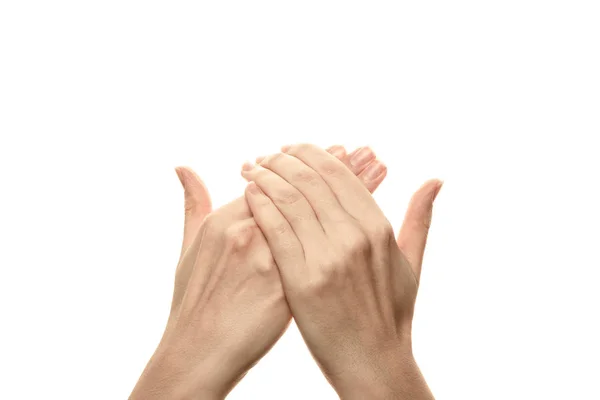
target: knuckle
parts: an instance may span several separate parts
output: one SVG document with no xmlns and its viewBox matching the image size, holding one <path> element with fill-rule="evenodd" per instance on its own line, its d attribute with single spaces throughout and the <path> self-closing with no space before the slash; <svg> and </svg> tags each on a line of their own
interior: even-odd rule
<svg viewBox="0 0 600 400">
<path fill-rule="evenodd" d="M 315 268 L 311 270 L 301 284 L 301 292 L 309 296 L 321 294 L 329 290 L 340 280 L 344 273 L 344 260 L 338 257 L 334 254 L 330 254 L 324 256 L 318 260 L 315 260 L 314 264 Z"/>
<path fill-rule="evenodd" d="M 270 257 L 263 257 L 258 261 L 256 262 L 254 266 L 257 273 L 262 276 L 271 276 L 277 271 L 277 267 L 275 262 L 273 258 L 269 256 Z"/>
<path fill-rule="evenodd" d="M 300 293 L 308 299 L 314 300 L 315 298 L 323 295 L 323 294 L 331 292 L 338 282 L 342 280 L 344 273 L 342 265 L 332 260 L 324 260 L 318 264 L 318 268 L 316 272 L 301 283 L 300 288 Z"/>
<path fill-rule="evenodd" d="M 320 272 L 318 281 L 330 281 L 339 275 L 344 266 L 343 263 L 336 259 L 332 258 L 326 258 L 319 263 L 319 270 Z"/>
<path fill-rule="evenodd" d="M 253 235 L 257 234 L 260 228 L 258 226 L 256 222 L 253 218 L 251 218 L 244 221 L 244 227 Z"/>
<path fill-rule="evenodd" d="M 287 224 L 283 222 L 279 222 L 278 224 L 277 222 L 273 228 L 273 230 L 274 232 L 279 235 L 283 235 L 288 233 L 290 228 Z"/>
<path fill-rule="evenodd" d="M 202 226 L 204 230 L 213 231 L 218 227 L 219 223 L 215 213 L 209 213 L 211 214 L 207 215 L 202 223 Z"/>
<path fill-rule="evenodd" d="M 380 243 L 387 243 L 394 238 L 394 233 L 393 228 L 389 222 L 389 221 L 385 220 L 378 223 L 373 224 L 373 226 L 369 228 L 369 236 L 372 238 L 373 242 Z"/>
<path fill-rule="evenodd" d="M 297 295 L 304 299 L 310 301 L 314 301 L 316 297 L 327 291 L 329 287 L 329 281 L 321 274 L 307 279 L 298 285 L 297 291 Z"/>
<path fill-rule="evenodd" d="M 282 190 L 279 194 L 277 198 L 276 203 L 277 203 L 285 205 L 292 205 L 296 204 L 304 198 L 303 196 L 299 191 L 295 190 Z"/>
<path fill-rule="evenodd" d="M 362 257 L 370 255 L 371 251 L 371 243 L 367 235 L 361 231 L 359 232 L 357 231 L 353 233 L 348 235 L 346 241 L 346 249 L 345 253 L 348 258 L 349 263 L 357 257 Z"/>
<path fill-rule="evenodd" d="M 342 167 L 337 159 L 327 159 L 322 161 L 319 165 L 319 169 L 322 174 L 330 176 L 336 176 L 340 174 L 341 172 L 341 167 Z"/>
<path fill-rule="evenodd" d="M 246 247 L 250 240 L 252 234 L 250 229 L 239 224 L 234 224 L 226 229 L 224 232 L 224 240 L 227 247 L 235 249 L 240 249 Z"/>
<path fill-rule="evenodd" d="M 293 181 L 307 184 L 311 186 L 316 186 L 318 183 L 318 177 L 316 173 L 306 168 L 300 170 L 293 173 L 292 178 Z"/>
</svg>

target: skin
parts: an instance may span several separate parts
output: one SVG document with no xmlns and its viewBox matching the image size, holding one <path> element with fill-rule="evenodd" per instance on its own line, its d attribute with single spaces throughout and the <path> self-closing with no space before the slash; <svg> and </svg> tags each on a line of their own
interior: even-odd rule
<svg viewBox="0 0 600 400">
<path fill-rule="evenodd" d="M 178 168 L 177 172 L 185 191 L 185 216 L 184 235 L 180 260 L 177 267 L 171 311 L 162 339 L 132 393 L 130 399 L 223 399 L 247 372 L 274 344 L 285 331 L 291 319 L 291 313 L 284 294 L 279 273 L 267 241 L 258 227 L 243 196 L 214 211 L 205 185 L 190 168 Z M 342 146 L 335 146 L 329 149 L 329 154 L 360 182 L 368 193 L 374 191 L 385 178 L 386 168 L 369 148 L 347 154 Z"/>
<path fill-rule="evenodd" d="M 250 181 L 245 194 L 256 223 L 265 236 L 280 273 L 284 292 L 295 320 L 312 354 L 324 374 L 342 399 L 400 399 L 427 400 L 434 399 L 419 370 L 412 353 L 411 328 L 423 257 L 434 200 L 442 185 L 440 180 L 427 181 L 413 196 L 399 235 L 395 238 L 391 225 L 361 182 L 335 157 L 313 145 L 296 145 L 284 148 L 282 153 L 267 157 L 257 166 L 244 165 L 242 175 Z"/>
</svg>

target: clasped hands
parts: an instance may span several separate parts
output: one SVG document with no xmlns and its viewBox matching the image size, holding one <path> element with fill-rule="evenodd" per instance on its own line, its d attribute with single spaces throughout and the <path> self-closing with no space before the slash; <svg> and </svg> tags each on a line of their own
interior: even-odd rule
<svg viewBox="0 0 600 400">
<path fill-rule="evenodd" d="M 171 311 L 163 337 L 129 399 L 223 399 L 247 372 L 274 344 L 284 332 L 293 317 L 311 353 L 327 379 L 342 399 L 433 399 L 412 354 L 411 326 L 421 267 L 434 199 L 442 184 L 437 179 L 426 182 L 412 197 L 399 235 L 395 237 L 391 226 L 371 195 L 386 176 L 386 168 L 369 148 L 360 148 L 348 155 L 340 145 L 325 150 L 313 145 L 303 144 L 283 147 L 282 152 L 259 159 L 256 164 L 244 164 L 241 174 L 249 183 L 243 196 L 213 212 L 207 188 L 190 169 L 180 167 L 177 171 L 185 191 L 186 215 L 181 257 L 177 267 Z"/>
</svg>

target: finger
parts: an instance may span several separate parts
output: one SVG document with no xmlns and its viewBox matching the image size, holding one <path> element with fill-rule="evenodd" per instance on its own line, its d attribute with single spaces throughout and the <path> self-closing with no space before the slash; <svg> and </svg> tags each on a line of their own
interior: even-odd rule
<svg viewBox="0 0 600 400">
<path fill-rule="evenodd" d="M 343 146 L 335 145 L 326 149 L 326 151 L 333 155 L 341 161 L 356 175 L 359 177 L 369 192 L 374 193 L 375 191 L 383 181 L 387 175 L 387 167 L 380 161 L 375 158 L 377 155 L 368 148 L 360 147 L 348 154 Z M 366 157 L 366 164 L 357 160 L 351 163 L 351 160 L 357 153 L 363 149 L 367 149 L 368 153 Z M 256 158 L 256 163 L 259 164 L 268 156 L 261 156 Z M 379 171 L 373 171 L 374 168 L 379 168 Z M 362 159 L 363 155 L 358 158 Z"/>
<path fill-rule="evenodd" d="M 383 181 L 387 175 L 387 167 L 380 161 L 376 159 L 376 154 L 368 147 L 359 147 L 350 153 L 346 153 L 345 149 L 342 147 L 344 153 L 336 154 L 330 150 L 338 146 L 332 146 L 326 150 L 335 156 L 343 162 L 349 170 L 359 177 L 367 189 L 373 194 Z M 374 171 L 376 167 L 378 170 Z"/>
<path fill-rule="evenodd" d="M 359 179 L 340 161 L 325 151 L 314 145 L 308 144 L 302 144 L 291 146 L 285 146 L 282 151 L 299 159 L 319 174 L 328 185 L 336 196 L 339 202 L 348 213 L 358 221 L 378 224 L 380 222 L 387 221 L 380 210 L 377 206 L 368 190 L 364 187 Z"/>
<path fill-rule="evenodd" d="M 248 164 L 244 164 L 242 171 L 242 176 L 249 181 L 254 181 L 261 190 L 273 203 L 289 223 L 298 238 L 304 247 L 309 246 L 314 246 L 321 242 L 325 239 L 323 227 L 320 222 L 311 204 L 299 189 L 285 180 L 285 178 L 272 171 L 261 166 L 255 166 Z M 267 157 L 262 163 L 266 162 L 270 157 Z"/>
<path fill-rule="evenodd" d="M 264 159 L 261 166 L 271 171 L 300 192 L 311 206 L 320 223 L 325 231 L 331 233 L 335 226 L 338 222 L 348 220 L 349 216 L 340 204 L 334 193 L 320 175 L 297 158 L 283 153 L 277 153 Z"/>
<path fill-rule="evenodd" d="M 341 159 L 347 167 L 349 169 L 357 176 L 369 166 L 376 158 L 376 156 L 372 149 L 368 147 L 359 147 L 342 159 Z"/>
<path fill-rule="evenodd" d="M 334 145 L 330 147 L 325 150 L 337 158 L 346 163 L 347 158 L 347 154 L 345 149 L 343 146 L 339 145 Z M 255 164 L 259 164 L 267 157 L 265 156 L 260 156 L 255 159 Z M 349 165 L 349 162 L 346 164 Z"/>
<path fill-rule="evenodd" d="M 340 145 L 334 145 L 330 147 L 325 150 L 337 158 L 341 160 L 342 160 L 346 157 L 347 153 L 344 147 Z"/>
<path fill-rule="evenodd" d="M 254 271 L 265 277 L 274 274 L 277 276 L 276 284 L 281 284 L 281 279 L 268 243 L 264 235 L 257 224 L 253 216 L 242 221 L 242 228 L 248 237 L 247 252 L 243 254 L 245 267 L 249 267 L 254 269 Z M 266 296 L 272 296 L 272 287 L 268 285 L 269 291 L 263 294 Z M 241 197 L 246 202 L 245 196 Z"/>
<path fill-rule="evenodd" d="M 305 259 L 304 252 L 300 241 L 294 232 L 290 224 L 268 196 L 265 195 L 255 182 L 249 182 L 245 192 L 245 196 L 256 223 L 262 232 L 268 243 L 275 261 L 279 269 L 282 281 L 285 287 L 286 283 L 296 279 L 302 271 L 299 268 L 304 265 Z"/>
<path fill-rule="evenodd" d="M 397 240 L 398 246 L 411 265 L 418 281 L 420 276 L 423 258 L 428 234 L 431 222 L 433 203 L 442 186 L 442 182 L 438 180 L 429 180 L 413 195 L 410 202 L 401 228 Z"/>
<path fill-rule="evenodd" d="M 367 166 L 358 176 L 358 177 L 363 183 L 369 192 L 374 193 L 375 191 L 383 181 L 387 175 L 387 167 L 381 161 L 377 160 L 372 160 Z"/>
<path fill-rule="evenodd" d="M 194 239 L 204 219 L 212 210 L 212 205 L 210 196 L 207 188 L 205 184 L 191 168 L 187 167 L 177 167 L 175 170 L 184 189 L 184 197 L 185 201 L 184 206 L 185 210 L 184 233 L 181 253 L 184 253 Z"/>
</svg>

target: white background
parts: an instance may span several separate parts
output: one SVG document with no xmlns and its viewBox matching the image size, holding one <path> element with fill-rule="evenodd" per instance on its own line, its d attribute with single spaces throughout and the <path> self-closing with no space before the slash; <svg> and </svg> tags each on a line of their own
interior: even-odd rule
<svg viewBox="0 0 600 400">
<path fill-rule="evenodd" d="M 415 353 L 426 377 L 438 399 L 600 399 L 599 224 L 600 49 L 600 14 L 597 1 L 273 1 L 46 1 L 2 0 L 0 8 L 0 399 L 126 399 L 162 334 L 170 303 L 173 273 L 178 257 L 183 223 L 182 192 L 172 167 L 189 164 L 207 181 L 217 207 L 240 195 L 245 185 L 238 173 L 242 162 L 294 142 L 372 146 L 389 168 L 389 176 L 375 196 L 395 226 L 399 226 L 409 195 L 428 177 L 446 180 L 437 202 L 418 302 L 415 331 Z M 233 399 L 335 399 L 294 326 L 229 396 Z"/>
</svg>

